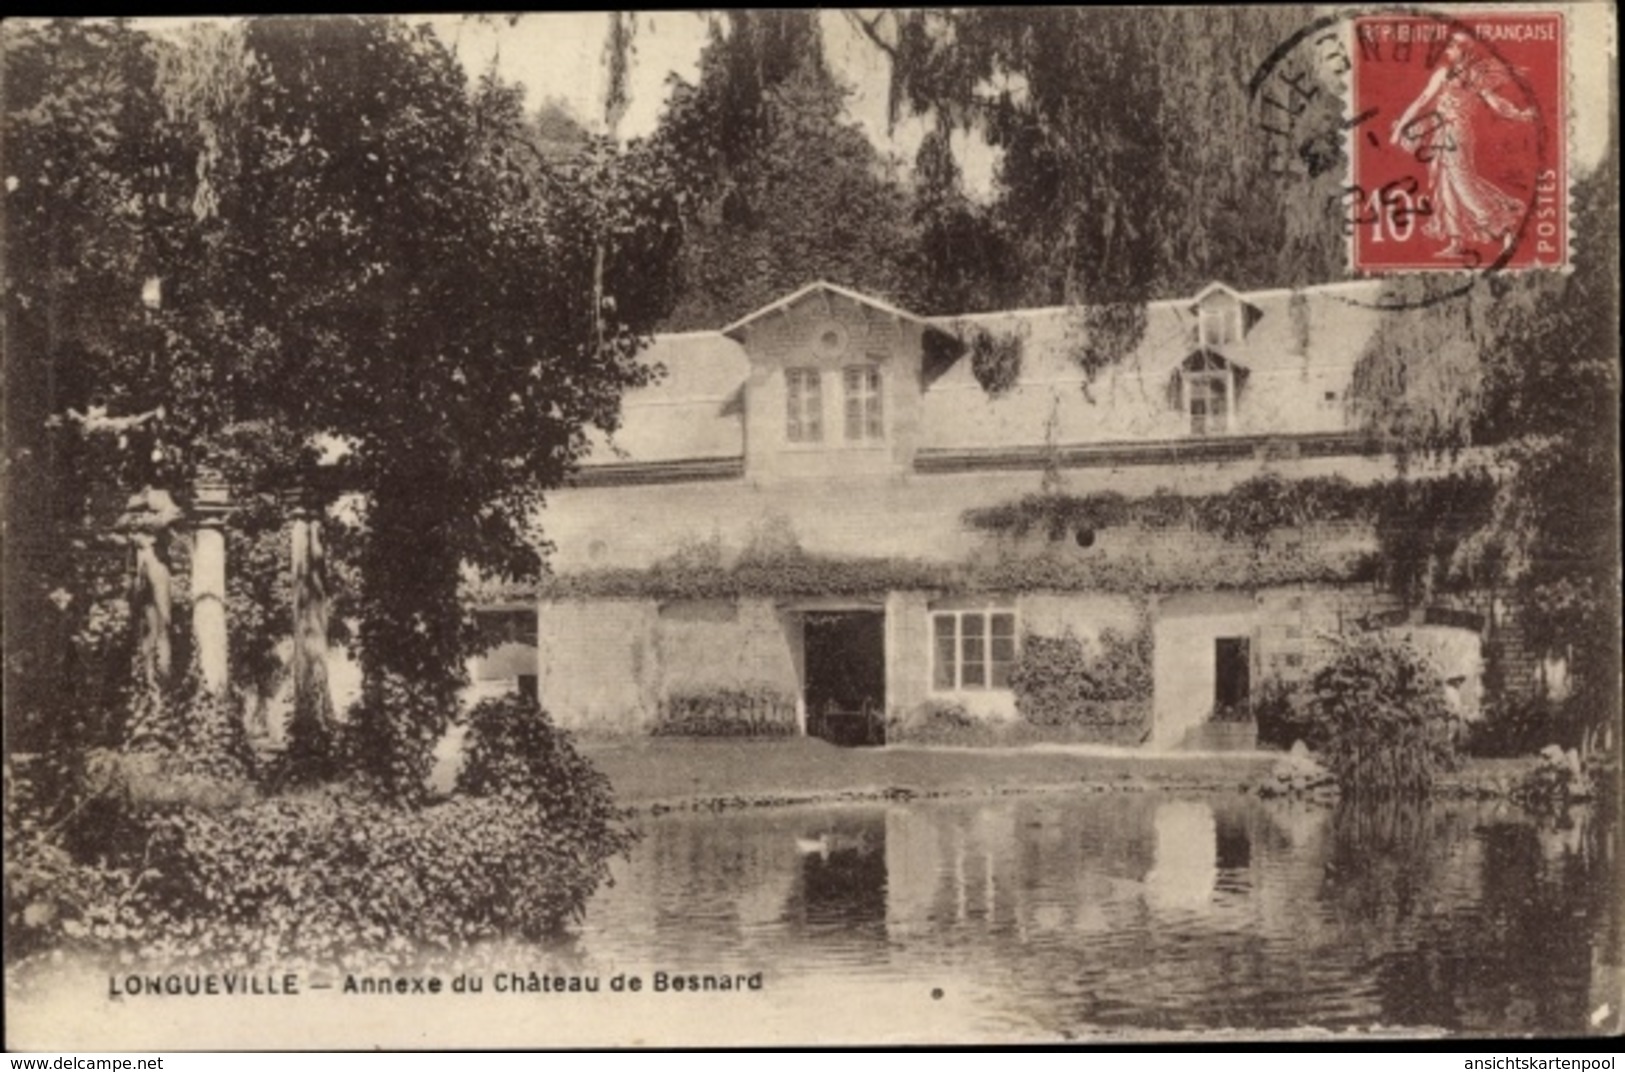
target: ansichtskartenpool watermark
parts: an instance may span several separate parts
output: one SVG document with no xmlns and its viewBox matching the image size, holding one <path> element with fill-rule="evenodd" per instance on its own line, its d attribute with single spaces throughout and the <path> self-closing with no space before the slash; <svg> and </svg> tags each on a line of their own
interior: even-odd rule
<svg viewBox="0 0 1625 1072">
<path fill-rule="evenodd" d="M 1503 1056 L 1488 1058 L 1465 1058 L 1465 1068 L 1470 1072 L 1481 1070 L 1485 1072 L 1517 1072 L 1524 1069 L 1533 1072 L 1555 1072 L 1560 1069 L 1569 1072 L 1591 1072 L 1595 1070 L 1614 1070 L 1615 1058 L 1611 1056 L 1605 1059 L 1588 1058 Z"/>
</svg>

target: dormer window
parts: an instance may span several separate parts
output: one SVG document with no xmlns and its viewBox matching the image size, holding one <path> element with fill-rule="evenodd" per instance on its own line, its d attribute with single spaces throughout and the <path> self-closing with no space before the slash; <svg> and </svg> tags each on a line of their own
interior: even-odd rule
<svg viewBox="0 0 1625 1072">
<path fill-rule="evenodd" d="M 1182 363 L 1179 373 L 1180 394 L 1190 423 L 1190 433 L 1199 437 L 1228 434 L 1234 427 L 1236 393 L 1246 370 L 1214 352 L 1203 350 L 1194 353 Z"/>
<path fill-rule="evenodd" d="M 883 403 L 880 369 L 874 364 L 846 366 L 843 370 L 845 402 L 845 438 L 849 441 L 880 440 L 884 438 Z"/>
<path fill-rule="evenodd" d="M 1241 308 L 1239 303 L 1232 301 L 1214 300 L 1202 304 L 1198 309 L 1198 334 L 1199 344 L 1204 347 L 1215 347 L 1232 345 L 1241 338 Z"/>
<path fill-rule="evenodd" d="M 791 368 L 786 370 L 787 440 L 793 443 L 812 443 L 822 441 L 822 403 L 820 373 L 816 368 Z"/>
<path fill-rule="evenodd" d="M 1231 412 L 1231 394 L 1229 388 L 1229 376 L 1225 373 L 1200 373 L 1186 375 L 1187 410 L 1189 414 L 1191 434 L 1201 436 L 1226 433 L 1229 429 Z"/>
</svg>

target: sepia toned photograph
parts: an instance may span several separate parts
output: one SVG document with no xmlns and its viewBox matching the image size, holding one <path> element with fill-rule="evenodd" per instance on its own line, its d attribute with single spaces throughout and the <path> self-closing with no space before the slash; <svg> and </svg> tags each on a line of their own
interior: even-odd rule
<svg viewBox="0 0 1625 1072">
<path fill-rule="evenodd" d="M 941 1045 L 1596 1040 L 1622 1028 L 1619 188 L 1616 8 L 1580 4 L 774 10 L 7 20 L 0 28 L 0 174 L 4 174 L 4 978 L 7 1049 L 42 1052 Z"/>
</svg>

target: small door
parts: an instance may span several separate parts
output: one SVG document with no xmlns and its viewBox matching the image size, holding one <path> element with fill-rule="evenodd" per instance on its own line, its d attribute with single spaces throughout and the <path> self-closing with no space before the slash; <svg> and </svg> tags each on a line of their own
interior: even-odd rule
<svg viewBox="0 0 1625 1072">
<path fill-rule="evenodd" d="M 1222 637 L 1215 639 L 1215 690 L 1214 699 L 1215 709 L 1234 709 L 1247 707 L 1250 695 L 1250 640 L 1246 637 Z"/>
</svg>

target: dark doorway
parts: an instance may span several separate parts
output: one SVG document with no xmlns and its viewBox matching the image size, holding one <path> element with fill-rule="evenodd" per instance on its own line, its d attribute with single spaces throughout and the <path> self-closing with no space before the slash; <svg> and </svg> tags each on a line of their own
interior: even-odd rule
<svg viewBox="0 0 1625 1072">
<path fill-rule="evenodd" d="M 1216 668 L 1214 701 L 1216 710 L 1241 710 L 1247 707 L 1250 694 L 1250 642 L 1248 637 L 1223 637 L 1215 639 L 1215 652 Z"/>
<path fill-rule="evenodd" d="M 885 678 L 884 613 L 876 611 L 843 611 L 839 612 L 807 612 L 804 617 L 805 695 L 808 734 L 842 745 L 873 745 L 884 744 Z"/>
</svg>

